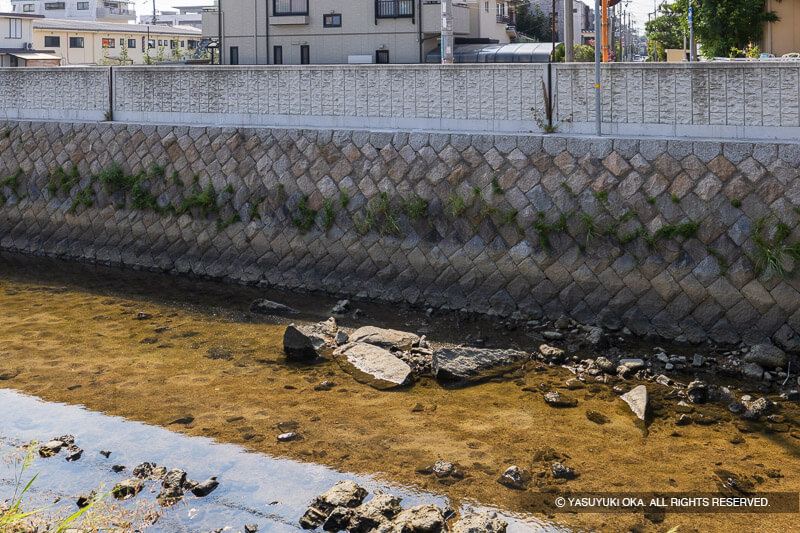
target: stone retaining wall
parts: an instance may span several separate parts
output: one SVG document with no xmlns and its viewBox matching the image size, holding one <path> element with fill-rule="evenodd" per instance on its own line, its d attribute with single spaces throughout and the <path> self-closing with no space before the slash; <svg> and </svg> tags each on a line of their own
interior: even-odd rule
<svg viewBox="0 0 800 533">
<path fill-rule="evenodd" d="M 800 145 L 574 138 L 552 135 L 489 136 L 430 133 L 186 127 L 19 122 L 0 132 L 0 247 L 7 249 L 122 265 L 420 305 L 530 317 L 569 315 L 580 321 L 695 342 L 707 339 L 731 342 L 774 335 L 779 343 L 796 342 L 800 326 L 800 284 L 792 273 L 800 239 Z M 103 184 L 114 161 L 130 174 L 149 167 L 151 175 L 122 181 L 114 193 Z M 757 264 L 764 253 L 770 254 L 783 275 Z"/>
</svg>

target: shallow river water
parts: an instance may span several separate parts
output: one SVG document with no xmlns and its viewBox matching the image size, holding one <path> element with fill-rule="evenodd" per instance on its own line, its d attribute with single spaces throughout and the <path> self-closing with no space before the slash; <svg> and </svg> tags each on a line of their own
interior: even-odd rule
<svg viewBox="0 0 800 533">
<path fill-rule="evenodd" d="M 323 321 L 336 300 L 148 273 L 112 269 L 4 254 L 0 258 L 0 388 L 0 446 L 72 433 L 86 453 L 81 460 L 71 464 L 58 457 L 36 460 L 30 470 L 44 472 L 36 484 L 66 497 L 125 477 L 108 471 L 111 464 L 133 465 L 144 460 L 185 469 L 194 480 L 218 474 L 221 487 L 206 499 L 190 499 L 165 513 L 153 530 L 199 531 L 258 522 L 262 531 L 295 531 L 306 503 L 340 479 L 351 479 L 404 496 L 404 507 L 425 501 L 455 508 L 471 506 L 499 508 L 514 532 L 570 530 L 625 531 L 751 531 L 756 517 L 759 531 L 793 531 L 799 520 L 797 514 L 670 514 L 654 521 L 639 514 L 568 514 L 534 507 L 536 492 L 715 491 L 721 469 L 754 481 L 759 491 L 797 491 L 800 487 L 800 413 L 794 403 L 781 404 L 786 429 L 739 422 L 721 405 L 695 406 L 693 415 L 712 423 L 677 427 L 677 400 L 666 388 L 649 383 L 653 418 L 645 431 L 609 384 L 592 384 L 570 393 L 579 400 L 578 408 L 554 409 L 542 402 L 542 391 L 559 389 L 572 375 L 564 369 L 531 364 L 476 386 L 450 390 L 426 378 L 403 390 L 379 391 L 355 381 L 332 360 L 305 367 L 286 363 L 280 343 L 286 322 L 248 313 L 249 302 L 263 296 L 301 309 L 300 321 Z M 425 333 L 432 342 L 460 342 L 468 335 L 485 337 L 489 345 L 534 350 L 538 344 L 522 335 L 497 331 L 488 323 L 461 324 L 449 317 L 428 319 L 424 314 L 358 302 L 366 317 L 342 319 L 342 326 L 378 325 Z M 527 491 L 511 490 L 496 481 L 510 464 L 533 471 L 535 480 Z M 467 474 L 462 480 L 440 479 L 417 472 L 440 459 L 456 463 Z M 570 482 L 544 475 L 556 458 L 580 475 Z M 10 473 L 0 464 L 0 500 L 8 497 Z M 281 444 L 275 437 L 290 428 L 302 439 Z M 601 426 L 586 418 L 587 410 L 602 413 L 609 421 Z M 335 383 L 331 390 L 314 389 L 322 380 Z M 98 455 L 101 448 L 113 451 L 109 459 Z M 627 390 L 638 383 L 622 381 L 617 383 Z"/>
</svg>

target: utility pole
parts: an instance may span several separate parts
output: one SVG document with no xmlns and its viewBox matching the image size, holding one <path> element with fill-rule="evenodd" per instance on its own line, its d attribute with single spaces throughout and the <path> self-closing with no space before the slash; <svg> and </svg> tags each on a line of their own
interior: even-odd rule
<svg viewBox="0 0 800 533">
<path fill-rule="evenodd" d="M 452 0 L 441 0 L 441 43 L 440 47 L 441 53 L 441 64 L 451 64 L 454 62 L 453 53 L 454 42 L 452 8 Z"/>
<path fill-rule="evenodd" d="M 564 0 L 564 18 L 563 16 L 564 30 L 565 60 L 566 63 L 574 62 L 574 34 L 573 11 L 573 0 Z"/>
<path fill-rule="evenodd" d="M 608 0 L 601 0 L 600 19 L 601 23 L 599 32 L 602 43 L 602 62 L 608 62 L 609 57 L 608 53 L 609 49 L 608 42 Z M 598 40 L 597 33 L 598 35 L 597 21 L 595 25 L 596 41 Z"/>
<path fill-rule="evenodd" d="M 688 15 L 688 22 L 690 34 L 689 42 L 690 48 L 690 55 L 689 60 L 692 62 L 696 61 L 695 52 L 695 45 L 693 23 L 693 11 L 692 0 L 689 0 Z"/>
</svg>

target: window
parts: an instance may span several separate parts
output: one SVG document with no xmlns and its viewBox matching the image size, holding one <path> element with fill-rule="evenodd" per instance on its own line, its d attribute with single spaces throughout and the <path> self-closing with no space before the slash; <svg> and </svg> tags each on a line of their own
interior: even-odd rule
<svg viewBox="0 0 800 533">
<path fill-rule="evenodd" d="M 125 41 L 122 37 L 121 39 L 120 37 L 119 42 L 120 47 L 124 46 L 125 45 Z"/>
<path fill-rule="evenodd" d="M 127 47 L 130 49 L 136 49 L 136 39 L 128 39 L 128 42 Z"/>
<path fill-rule="evenodd" d="M 185 47 L 185 43 L 184 41 L 180 41 L 180 47 L 183 48 Z"/>
<path fill-rule="evenodd" d="M 148 42 L 148 48 L 150 49 L 154 49 L 156 45 L 155 44 L 155 40 L 153 39 L 149 39 Z"/>
<path fill-rule="evenodd" d="M 497 16 L 502 18 L 505 14 L 505 7 L 506 7 L 504 3 L 497 3 Z"/>
<path fill-rule="evenodd" d="M 341 27 L 342 23 L 341 22 L 341 14 L 327 14 L 323 16 L 323 27 Z"/>
<path fill-rule="evenodd" d="M 189 50 L 196 49 L 198 46 L 198 41 L 196 40 L 188 40 L 187 42 Z"/>
<path fill-rule="evenodd" d="M 273 0 L 273 15 L 276 16 L 299 15 L 308 15 L 308 0 Z"/>
<path fill-rule="evenodd" d="M 84 38 L 82 37 L 70 37 L 69 40 L 69 48 L 84 48 Z"/>
<path fill-rule="evenodd" d="M 273 51 L 273 64 L 278 65 L 279 65 L 283 64 L 282 51 L 282 46 L 274 46 Z"/>
<path fill-rule="evenodd" d="M 34 12 L 35 10 L 35 4 L 24 4 L 23 7 L 23 12 Z"/>
<path fill-rule="evenodd" d="M 234 46 L 230 47 L 230 64 L 233 65 L 238 65 L 239 63 L 239 55 L 238 46 Z"/>
<path fill-rule="evenodd" d="M 377 50 L 376 53 L 376 63 L 379 64 L 388 64 L 389 62 L 389 51 L 387 50 Z"/>
<path fill-rule="evenodd" d="M 177 41 L 175 40 L 171 40 L 169 42 L 171 50 L 176 48 Z"/>
<path fill-rule="evenodd" d="M 60 37 L 58 36 L 45 36 L 44 39 L 44 46 L 47 47 L 60 47 Z"/>
<path fill-rule="evenodd" d="M 309 45 L 301 45 L 300 49 L 301 55 L 301 64 L 310 64 L 310 49 Z"/>
<path fill-rule="evenodd" d="M 77 2 L 77 10 L 88 10 L 89 8 L 89 2 Z"/>
<path fill-rule="evenodd" d="M 61 10 L 65 9 L 65 2 L 47 2 L 49 3 L 45 3 L 45 9 L 48 10 Z"/>
<path fill-rule="evenodd" d="M 116 39 L 103 38 L 102 41 L 102 47 L 105 48 L 115 48 L 116 43 Z"/>
<path fill-rule="evenodd" d="M 376 0 L 376 4 L 375 6 L 377 18 L 410 18 L 414 16 L 414 0 Z"/>
<path fill-rule="evenodd" d="M 15 18 L 9 18 L 9 30 L 8 39 L 22 39 L 22 23 L 21 19 Z"/>
<path fill-rule="evenodd" d="M 486 0 L 484 6 L 485 8 L 485 12 L 488 13 L 489 13 L 490 9 L 489 8 L 489 2 L 487 1 Z"/>
</svg>

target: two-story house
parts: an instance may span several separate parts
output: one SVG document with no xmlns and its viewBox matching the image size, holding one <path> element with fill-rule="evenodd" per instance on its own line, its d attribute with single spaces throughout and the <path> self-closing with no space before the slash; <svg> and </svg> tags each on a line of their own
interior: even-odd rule
<svg viewBox="0 0 800 533">
<path fill-rule="evenodd" d="M 115 22 L 135 22 L 136 18 L 134 2 L 125 0 L 11 0 L 13 12 L 19 14 L 36 14 L 49 18 L 92 21 Z"/>
<path fill-rule="evenodd" d="M 11 13 L 0 13 L 0 67 L 37 66 L 58 66 L 61 62 L 61 57 L 54 55 L 51 51 L 35 49 L 34 44 L 32 24 L 34 20 L 44 18 L 39 15 L 34 15 Z"/>
<path fill-rule="evenodd" d="M 331 64 L 354 63 L 423 63 L 427 54 L 438 47 L 441 30 L 441 6 L 438 0 L 355 0 L 348 2 L 333 0 L 257 0 L 253 2 L 240 2 L 236 0 L 219 0 L 216 9 L 203 12 L 203 37 L 217 41 L 223 64 Z M 502 2 L 495 0 L 484 0 L 468 4 L 454 0 L 452 12 L 455 42 L 491 42 L 508 43 L 515 36 L 513 24 L 513 7 L 520 1 Z"/>
</svg>

